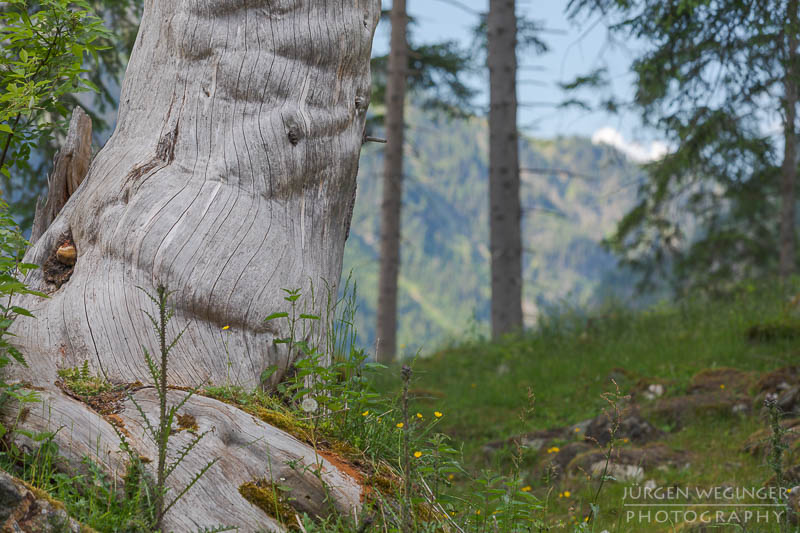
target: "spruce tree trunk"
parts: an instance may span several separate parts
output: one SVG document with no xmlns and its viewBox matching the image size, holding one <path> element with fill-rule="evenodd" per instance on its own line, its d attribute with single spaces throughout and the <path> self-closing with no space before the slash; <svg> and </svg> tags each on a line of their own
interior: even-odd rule
<svg viewBox="0 0 800 533">
<path fill-rule="evenodd" d="M 381 208 L 381 243 L 378 305 L 377 312 L 377 357 L 379 362 L 388 363 L 394 359 L 396 349 L 397 299 L 400 260 L 401 220 L 403 185 L 404 116 L 408 58 L 406 0 L 394 0 L 391 13 L 391 37 L 386 94 L 386 133 L 388 142 L 385 150 L 384 163 L 383 197 Z"/>
<path fill-rule="evenodd" d="M 168 337 L 186 329 L 169 360 L 168 384 L 181 387 L 212 383 L 257 387 L 263 370 L 275 365 L 272 383 L 282 379 L 297 355 L 272 342 L 289 334 L 283 321 L 263 321 L 272 312 L 288 310 L 282 289 L 303 289 L 302 307 L 319 311 L 325 282 L 336 293 L 369 100 L 371 43 L 380 12 L 380 0 L 332 2 L 325 0 L 145 0 L 143 19 L 123 85 L 117 126 L 113 137 L 93 161 L 87 177 L 24 259 L 44 266 L 26 279 L 32 288 L 49 294 L 49 298 L 24 297 L 15 303 L 33 311 L 37 318 L 16 321 L 12 331 L 30 366 L 15 375 L 42 390 L 49 412 L 27 420 L 36 430 L 54 424 L 67 427 L 56 435 L 63 452 L 74 459 L 95 454 L 102 465 L 120 467 L 118 444 L 107 417 L 66 396 L 54 385 L 57 368 L 77 366 L 87 359 L 92 370 L 115 382 L 149 382 L 142 346 L 157 353 L 157 338 L 143 310 L 153 311 L 152 304 L 141 290 L 163 285 L 173 292 L 174 315 Z M 304 504 L 328 509 L 323 488 L 311 471 L 292 472 L 277 460 L 315 457 L 312 449 L 246 414 L 232 414 L 229 406 L 202 397 L 186 404 L 202 428 L 215 428 L 215 437 L 202 445 L 201 457 L 188 461 L 178 478 L 186 479 L 194 467 L 217 456 L 221 459 L 167 518 L 168 530 L 184 531 L 226 523 L 250 531 L 274 525 L 238 494 L 237 487 L 257 474 L 269 478 L 267 464 L 295 480 Z M 154 457 L 129 402 L 123 402 L 122 416 L 143 456 Z M 359 489 L 334 492 L 334 506 L 346 511 L 359 505 Z M 77 248 L 77 261 L 72 265 L 59 263 L 56 251 L 67 242 Z M 353 483 L 327 463 L 328 482 Z M 312 283 L 316 291 L 316 303 L 309 298 Z"/>
<path fill-rule="evenodd" d="M 800 32 L 800 23 L 798 15 L 798 0 L 789 0 L 786 19 L 788 30 L 785 64 L 784 95 L 784 159 L 781 171 L 781 186 L 780 256 L 779 271 L 781 279 L 785 281 L 795 272 L 796 238 L 795 226 L 797 163 L 797 145 L 796 122 L 798 95 L 798 50 L 798 32 Z"/>
<path fill-rule="evenodd" d="M 506 333 L 520 331 L 523 327 L 522 304 L 522 264 L 520 186 L 518 147 L 516 78 L 516 20 L 514 0 L 490 0 L 488 23 L 488 64 L 490 72 L 490 110 L 489 119 L 490 145 L 489 182 L 491 271 L 491 309 L 492 334 L 495 339 Z"/>
</svg>

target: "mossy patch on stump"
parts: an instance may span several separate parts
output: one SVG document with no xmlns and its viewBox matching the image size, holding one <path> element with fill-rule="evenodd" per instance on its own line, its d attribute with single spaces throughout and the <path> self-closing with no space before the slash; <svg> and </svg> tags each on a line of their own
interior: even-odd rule
<svg viewBox="0 0 800 533">
<path fill-rule="evenodd" d="M 299 530 L 296 524 L 295 519 L 296 511 L 287 501 L 282 490 L 276 484 L 266 480 L 262 479 L 243 483 L 239 488 L 239 492 L 246 500 L 277 520 L 290 530 L 297 531 Z"/>
</svg>

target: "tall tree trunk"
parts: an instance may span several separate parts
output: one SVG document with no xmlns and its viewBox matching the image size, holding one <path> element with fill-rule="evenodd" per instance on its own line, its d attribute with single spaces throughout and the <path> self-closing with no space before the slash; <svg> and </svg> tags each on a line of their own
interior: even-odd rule
<svg viewBox="0 0 800 533">
<path fill-rule="evenodd" d="M 490 148 L 489 181 L 491 270 L 491 308 L 492 334 L 494 338 L 510 332 L 520 331 L 523 327 L 522 304 L 522 264 L 520 186 L 518 149 L 516 77 L 516 29 L 515 0 L 490 0 L 488 23 L 488 64 L 490 72 L 490 111 L 489 118 Z"/>
<path fill-rule="evenodd" d="M 335 293 L 339 280 L 369 96 L 371 42 L 380 12 L 380 0 L 325 1 L 321 0 L 145 0 L 143 19 L 123 86 L 116 132 L 92 163 L 86 180 L 26 256 L 26 261 L 45 265 L 26 279 L 32 288 L 48 293 L 50 298 L 24 297 L 15 302 L 33 311 L 38 318 L 14 323 L 15 342 L 26 356 L 30 367 L 15 376 L 43 389 L 59 423 L 76 429 L 59 433 L 63 450 L 116 450 L 118 443 L 106 420 L 61 393 L 54 385 L 57 369 L 89 361 L 90 368 L 116 382 L 147 381 L 148 371 L 141 350 L 159 345 L 144 311 L 153 308 L 139 287 L 163 285 L 175 292 L 170 337 L 187 328 L 170 359 L 168 379 L 170 386 L 195 386 L 207 382 L 257 387 L 261 372 L 274 364 L 273 382 L 281 380 L 296 356 L 272 341 L 288 334 L 281 321 L 263 321 L 269 313 L 286 310 L 283 289 L 303 288 L 303 306 L 318 309 L 325 298 L 312 303 L 309 288 L 327 283 Z M 168 528 L 178 531 L 224 523 L 255 531 L 254 516 L 264 516 L 236 494 L 236 486 L 258 471 L 266 476 L 271 429 L 246 416 L 253 424 L 236 429 L 249 435 L 220 432 L 203 459 L 224 457 L 194 489 L 207 500 L 175 511 Z M 233 423 L 228 407 L 209 399 L 196 399 L 186 405 L 207 420 L 204 425 L 223 429 Z M 57 249 L 67 241 L 77 248 L 77 262 L 69 267 L 54 261 Z M 263 439 L 263 445 L 245 450 L 241 443 Z M 121 416 L 132 421 L 137 414 L 127 405 Z M 146 447 L 146 440 L 134 435 L 134 442 Z"/>
<path fill-rule="evenodd" d="M 386 134 L 388 139 L 384 159 L 383 198 L 381 208 L 381 242 L 379 288 L 377 315 L 377 360 L 387 364 L 394 359 L 396 348 L 398 278 L 400 263 L 401 218 L 403 182 L 404 116 L 408 58 L 406 0 L 394 0 L 391 13 L 391 36 L 386 95 Z"/>
<path fill-rule="evenodd" d="M 798 95 L 798 49 L 798 32 L 800 32 L 800 24 L 798 18 L 798 0 L 788 0 L 786 23 L 788 29 L 786 38 L 787 42 L 784 87 L 785 91 L 784 98 L 784 159 L 781 172 L 781 187 L 780 259 L 779 270 L 781 279 L 785 281 L 795 272 L 795 244 L 796 240 L 795 219 L 797 164 L 797 145 L 796 122 Z"/>
</svg>

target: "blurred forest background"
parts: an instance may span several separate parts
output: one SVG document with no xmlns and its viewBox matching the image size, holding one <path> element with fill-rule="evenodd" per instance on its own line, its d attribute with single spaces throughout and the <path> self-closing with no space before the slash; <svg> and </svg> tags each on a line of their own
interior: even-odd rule
<svg viewBox="0 0 800 533">
<path fill-rule="evenodd" d="M 521 17 L 521 41 L 535 44 L 520 50 L 520 69 L 526 79 L 520 85 L 520 122 L 525 124 L 520 138 L 521 202 L 523 209 L 524 282 L 523 305 L 526 325 L 533 325 L 541 314 L 553 308 L 593 306 L 616 300 L 636 306 L 668 295 L 664 285 L 644 296 L 634 290 L 637 279 L 602 242 L 612 234 L 622 215 L 634 207 L 643 176 L 639 164 L 659 145 L 624 141 L 616 126 L 629 135 L 642 134 L 632 120 L 569 105 L 560 82 L 599 62 L 626 69 L 629 59 L 613 47 L 605 30 L 568 19 L 564 5 L 546 7 L 544 15 L 554 20 Z M 486 196 L 488 168 L 488 130 L 485 109 L 487 72 L 480 49 L 483 5 L 473 0 L 462 2 L 435 2 L 412 6 L 409 35 L 419 71 L 410 84 L 406 117 L 407 137 L 402 220 L 402 261 L 398 283 L 398 351 L 402 354 L 427 353 L 453 340 L 489 334 L 490 275 L 488 207 Z M 383 145 L 366 145 L 362 156 L 354 215 L 346 250 L 343 277 L 352 277 L 358 288 L 357 328 L 362 346 L 375 347 Z M 136 35 L 141 9 L 140 0 L 94 0 L 90 3 L 115 34 L 114 46 L 101 52 L 89 70 L 89 78 L 101 91 L 64 96 L 65 110 L 79 102 L 94 119 L 94 145 L 99 150 L 113 131 L 122 76 Z M 4 178 L 4 192 L 25 232 L 32 224 L 36 198 L 45 191 L 53 155 L 64 138 L 58 134 L 52 139 L 41 138 L 29 159 L 19 158 L 14 172 Z M 380 136 L 389 26 L 388 16 L 381 21 L 374 47 L 373 73 L 376 79 L 372 108 L 371 132 Z M 548 37 L 568 50 L 550 51 L 546 41 Z M 613 51 L 595 52 L 598 42 Z"/>
<path fill-rule="evenodd" d="M 636 308 L 692 292 L 723 294 L 739 281 L 777 274 L 778 251 L 789 259 L 792 226 L 782 227 L 793 216 L 777 185 L 785 163 L 786 99 L 778 96 L 791 71 L 793 58 L 781 56 L 781 18 L 753 33 L 726 33 L 713 28 L 740 27 L 769 13 L 769 7 L 730 3 L 705 9 L 695 2 L 643 2 L 626 7 L 585 0 L 535 6 L 531 1 L 517 3 L 517 80 L 522 258 L 522 311 L 527 328 L 550 311 L 621 303 Z M 407 30 L 408 56 L 399 275 L 397 279 L 397 353 L 429 353 L 451 341 L 489 334 L 491 292 L 488 187 L 489 164 L 487 36 L 485 5 L 477 0 L 439 0 L 409 5 Z M 138 30 L 142 0 L 93 0 L 88 2 L 113 32 L 113 45 L 88 60 L 87 76 L 100 92 L 64 93 L 47 116 L 56 126 L 20 144 L 3 179 L 3 193 L 25 232 L 32 224 L 36 198 L 45 192 L 53 156 L 61 143 L 70 108 L 82 104 L 93 118 L 95 151 L 102 147 L 113 130 L 122 76 Z M 385 145 L 366 143 L 362 155 L 357 200 L 342 273 L 358 285 L 358 329 L 361 345 L 374 349 L 379 292 L 380 234 Z M 385 5 L 373 50 L 373 94 L 367 134 L 387 138 L 383 123 L 386 106 L 391 5 Z M 781 276 L 789 275 L 793 261 L 781 258 Z"/>
</svg>

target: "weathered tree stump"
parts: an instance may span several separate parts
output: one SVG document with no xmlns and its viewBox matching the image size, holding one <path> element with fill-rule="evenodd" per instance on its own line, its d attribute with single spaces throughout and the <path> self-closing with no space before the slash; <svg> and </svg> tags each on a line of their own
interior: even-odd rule
<svg viewBox="0 0 800 533">
<path fill-rule="evenodd" d="M 30 368 L 16 368 L 15 377 L 42 389 L 43 407 L 30 413 L 24 425 L 35 430 L 62 428 L 55 439 L 73 461 L 88 453 L 117 473 L 124 467 L 118 440 L 109 420 L 54 387 L 57 368 L 88 364 L 114 382 L 146 382 L 148 374 L 141 348 L 158 346 L 144 309 L 153 310 L 147 296 L 137 288 L 163 285 L 175 292 L 170 335 L 187 328 L 170 359 L 168 381 L 173 387 L 225 382 L 230 377 L 238 386 L 257 387 L 262 370 L 277 365 L 271 384 L 282 379 L 294 356 L 272 341 L 287 334 L 281 323 L 263 321 L 269 313 L 286 309 L 282 288 L 305 290 L 326 281 L 335 292 L 338 283 L 370 92 L 369 64 L 372 38 L 380 12 L 379 0 L 332 2 L 324 0 L 146 0 L 143 18 L 122 91 L 117 130 L 92 163 L 85 181 L 69 198 L 24 259 L 45 266 L 27 277 L 28 284 L 50 298 L 24 297 L 15 302 L 38 316 L 14 323 L 15 343 L 25 355 Z M 220 460 L 167 517 L 166 529 L 179 532 L 226 523 L 246 532 L 277 525 L 237 493 L 240 483 L 275 473 L 286 478 L 309 513 L 328 513 L 319 481 L 310 471 L 288 471 L 287 462 L 307 465 L 316 460 L 313 449 L 253 417 L 217 401 L 196 396 L 186 406 L 201 428 L 215 428 L 172 480 L 178 487 L 198 466 L 217 456 Z M 333 507 L 348 512 L 359 506 L 361 491 L 356 482 L 322 459 L 322 478 L 332 491 Z M 152 445 L 142 435 L 141 420 L 126 400 L 119 415 L 140 454 L 153 456 Z M 136 393 L 154 416 L 152 393 L 145 388 Z M 63 262 L 70 245 L 75 249 L 74 265 Z M 305 297 L 302 304 L 313 309 L 316 304 Z"/>
</svg>

